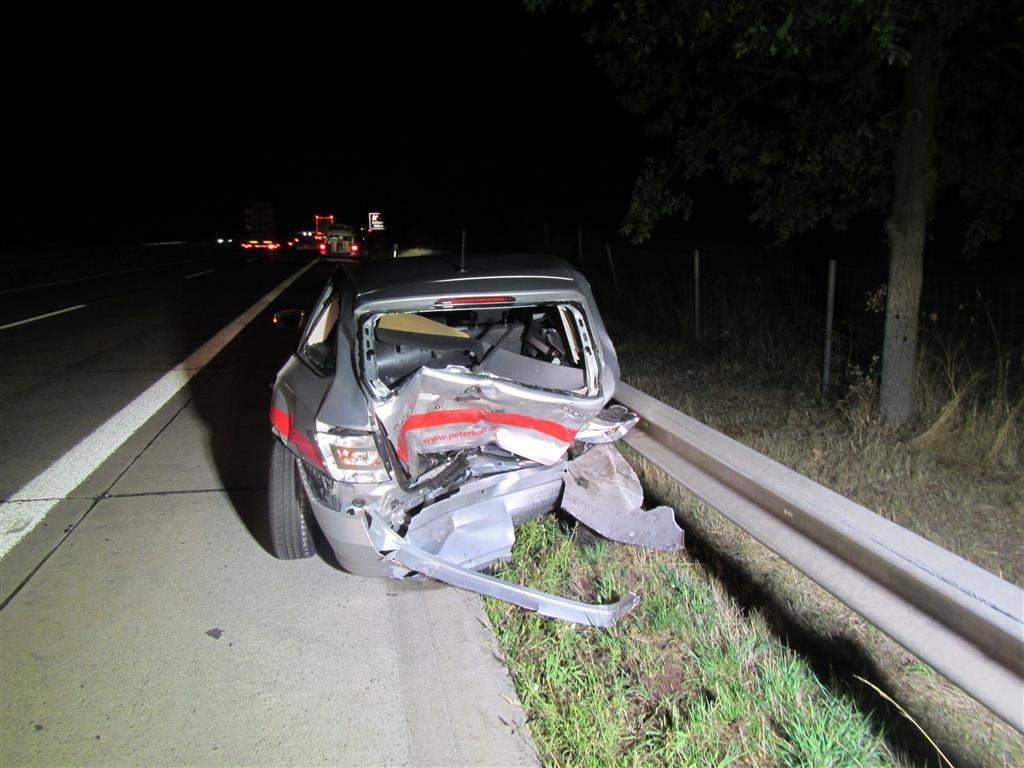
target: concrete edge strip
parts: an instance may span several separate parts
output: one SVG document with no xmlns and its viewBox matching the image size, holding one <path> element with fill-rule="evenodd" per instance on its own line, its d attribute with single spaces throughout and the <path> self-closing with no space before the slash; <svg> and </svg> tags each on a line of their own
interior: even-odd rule
<svg viewBox="0 0 1024 768">
<path fill-rule="evenodd" d="M 123 408 L 53 463 L 45 470 L 0 504 L 0 560 L 58 504 L 95 471 L 133 434 L 216 356 L 248 324 L 286 289 L 317 262 L 313 260 L 268 293 Z"/>
</svg>

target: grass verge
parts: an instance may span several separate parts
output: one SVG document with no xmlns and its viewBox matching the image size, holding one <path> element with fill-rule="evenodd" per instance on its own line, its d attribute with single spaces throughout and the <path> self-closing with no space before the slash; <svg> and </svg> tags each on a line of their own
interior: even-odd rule
<svg viewBox="0 0 1024 768">
<path fill-rule="evenodd" d="M 544 618 L 499 601 L 487 600 L 487 611 L 509 663 L 539 751 L 549 765 L 612 766 L 661 765 L 698 766 L 889 766 L 909 764 L 896 756 L 885 742 L 883 721 L 857 705 L 849 680 L 829 673 L 823 681 L 809 663 L 780 640 L 760 612 L 746 610 L 732 598 L 719 580 L 685 554 L 657 552 L 599 541 L 581 545 L 575 533 L 551 516 L 520 526 L 513 561 L 502 568 L 501 576 L 533 587 L 602 603 L 633 589 L 643 594 L 643 603 L 613 629 L 585 628 Z"/>
</svg>

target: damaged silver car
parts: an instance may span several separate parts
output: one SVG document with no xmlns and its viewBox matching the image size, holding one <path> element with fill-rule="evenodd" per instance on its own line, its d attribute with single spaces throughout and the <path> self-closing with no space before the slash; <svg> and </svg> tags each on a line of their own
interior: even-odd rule
<svg viewBox="0 0 1024 768">
<path fill-rule="evenodd" d="M 560 258 L 520 255 L 450 259 L 426 257 L 342 265 L 325 287 L 305 325 L 297 351 L 279 371 L 272 396 L 271 421 L 275 435 L 268 493 L 273 554 L 286 559 L 313 556 L 317 527 L 344 569 L 355 574 L 401 578 L 426 576 L 555 617 L 592 625 L 609 625 L 639 603 L 632 592 L 613 604 L 593 605 L 529 589 L 486 574 L 487 567 L 510 557 L 517 525 L 560 507 L 603 537 L 640 545 L 676 550 L 684 543 L 671 508 L 642 509 L 642 490 L 635 474 L 612 444 L 638 421 L 621 405 L 609 405 L 620 373 L 616 355 L 585 278 Z"/>
</svg>

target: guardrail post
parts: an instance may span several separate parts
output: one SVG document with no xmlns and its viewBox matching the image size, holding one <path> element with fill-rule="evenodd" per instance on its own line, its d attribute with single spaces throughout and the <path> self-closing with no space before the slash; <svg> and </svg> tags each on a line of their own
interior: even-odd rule
<svg viewBox="0 0 1024 768">
<path fill-rule="evenodd" d="M 831 358 L 831 349 L 834 307 L 835 289 L 836 263 L 835 259 L 830 259 L 828 274 L 824 345 L 822 381 L 821 390 L 822 397 L 827 397 L 830 384 Z"/>
<path fill-rule="evenodd" d="M 699 264 L 700 260 L 699 251 L 695 249 L 693 255 L 694 285 L 694 328 L 695 338 L 700 342 L 701 335 L 700 312 L 700 275 Z"/>
<path fill-rule="evenodd" d="M 606 251 L 612 279 L 614 289 L 617 296 L 620 295 L 620 290 L 611 247 L 609 242 L 605 244 Z"/>
</svg>

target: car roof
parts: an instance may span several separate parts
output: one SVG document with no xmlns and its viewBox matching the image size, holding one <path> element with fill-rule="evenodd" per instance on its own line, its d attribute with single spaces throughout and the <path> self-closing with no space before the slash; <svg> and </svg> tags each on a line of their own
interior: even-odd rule
<svg viewBox="0 0 1024 768">
<path fill-rule="evenodd" d="M 577 279 L 581 279 L 568 262 L 557 256 L 545 254 L 503 253 L 466 255 L 464 261 L 455 254 L 441 254 L 340 265 L 335 277 L 346 283 L 345 288 L 355 293 L 357 303 L 440 293 L 463 294 L 469 293 L 520 292 L 526 290 L 578 290 Z"/>
</svg>

